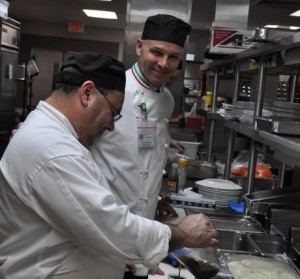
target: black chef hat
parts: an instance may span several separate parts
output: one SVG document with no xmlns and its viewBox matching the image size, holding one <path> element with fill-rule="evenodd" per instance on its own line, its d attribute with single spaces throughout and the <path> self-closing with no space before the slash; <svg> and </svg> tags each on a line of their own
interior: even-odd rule
<svg viewBox="0 0 300 279">
<path fill-rule="evenodd" d="M 173 16 L 169 15 L 161 14 L 156 15 L 148 17 L 146 21 L 141 39 L 144 40 L 152 40 L 163 41 L 175 44 L 181 47 L 185 47 L 184 46 L 187 34 L 188 36 L 191 30 L 191 26 L 182 20 Z"/>
<path fill-rule="evenodd" d="M 80 85 L 84 82 L 88 80 L 93 81 L 96 87 L 104 88 L 109 90 L 113 90 L 124 91 L 125 87 L 125 69 L 124 64 L 119 61 L 107 56 L 101 54 L 89 52 L 85 52 L 71 56 L 64 61 L 61 67 L 57 78 L 56 83 L 59 83 L 75 85 Z M 70 74 L 70 71 L 64 71 L 64 69 L 69 66 L 77 67 L 81 72 L 80 76 L 74 74 Z"/>
</svg>

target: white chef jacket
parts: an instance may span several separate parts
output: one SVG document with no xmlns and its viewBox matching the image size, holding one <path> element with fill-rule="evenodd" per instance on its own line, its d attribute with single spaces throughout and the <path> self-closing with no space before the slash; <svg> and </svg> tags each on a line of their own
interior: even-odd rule
<svg viewBox="0 0 300 279">
<path fill-rule="evenodd" d="M 79 143 L 77 134 L 67 119 L 59 112 L 47 103 L 41 101 L 35 111 L 31 112 L 22 126 L 9 144 L 0 163 L 0 278 L 11 279 L 57 278 L 62 279 L 84 279 L 105 278 L 114 279 L 123 278 L 125 263 L 141 262 L 150 268 L 154 267 L 167 255 L 170 230 L 168 226 L 131 214 L 126 205 L 118 206 L 105 178 L 98 167 L 94 162 L 89 151 Z"/>
<path fill-rule="evenodd" d="M 167 160 L 165 146 L 170 143 L 170 138 L 168 130 L 168 122 L 174 108 L 174 101 L 173 97 L 168 89 L 164 88 L 158 92 L 153 91 L 147 84 L 141 74 L 136 63 L 133 68 L 126 71 L 126 78 L 125 99 L 121 113 L 123 116 L 115 125 L 115 131 L 111 133 L 106 133 L 96 140 L 91 149 L 92 156 L 103 172 L 119 202 L 128 205 L 130 211 L 137 214 L 148 218 L 153 219 L 155 214 L 158 198 L 161 188 L 163 172 Z M 139 149 L 138 144 L 137 119 L 142 115 L 138 104 L 145 101 L 147 109 L 147 119 L 157 124 L 157 147 L 146 149 Z"/>
</svg>

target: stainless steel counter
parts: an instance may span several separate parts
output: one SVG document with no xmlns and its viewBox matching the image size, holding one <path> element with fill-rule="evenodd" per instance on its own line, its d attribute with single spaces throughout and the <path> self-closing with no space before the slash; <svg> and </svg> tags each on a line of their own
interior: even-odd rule
<svg viewBox="0 0 300 279">
<path fill-rule="evenodd" d="M 221 269 L 219 273 L 213 278 L 218 279 L 233 279 L 224 260 L 225 255 L 243 254 L 247 257 L 248 256 L 263 257 L 265 261 L 267 258 L 276 260 L 280 259 L 296 273 L 294 274 L 300 275 L 299 270 L 292 258 L 288 257 L 288 242 L 278 234 L 274 235 L 264 229 L 261 225 L 255 218 L 241 214 L 234 213 L 231 209 L 223 207 L 215 210 L 193 209 L 175 208 L 179 216 L 177 217 L 169 217 L 163 222 L 168 223 L 176 224 L 187 214 L 192 214 L 202 212 L 208 215 L 215 224 L 220 234 L 220 243 L 218 249 L 207 248 L 201 249 L 188 249 L 196 252 L 196 256 L 199 251 L 200 257 L 205 258 L 213 249 L 216 259 L 219 259 Z M 174 272 L 178 272 L 178 268 L 163 264 L 161 266 L 166 274 L 164 277 L 152 276 L 149 278 L 168 278 L 167 274 Z M 185 279 L 194 278 L 192 274 L 184 268 L 185 272 L 181 274 L 187 277 Z M 293 239 L 297 239 L 295 235 Z"/>
</svg>

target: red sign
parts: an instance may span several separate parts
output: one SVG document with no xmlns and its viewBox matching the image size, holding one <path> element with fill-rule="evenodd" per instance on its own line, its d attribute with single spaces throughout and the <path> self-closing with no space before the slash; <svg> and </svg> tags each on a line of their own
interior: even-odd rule
<svg viewBox="0 0 300 279">
<path fill-rule="evenodd" d="M 84 24 L 80 22 L 69 22 L 68 27 L 68 31 L 71 32 L 82 32 L 80 33 L 84 32 Z"/>
<path fill-rule="evenodd" d="M 219 44 L 226 39 L 236 33 L 237 33 L 237 31 L 231 30 L 224 30 L 220 29 L 218 30 L 214 30 L 213 46 L 215 46 Z"/>
</svg>

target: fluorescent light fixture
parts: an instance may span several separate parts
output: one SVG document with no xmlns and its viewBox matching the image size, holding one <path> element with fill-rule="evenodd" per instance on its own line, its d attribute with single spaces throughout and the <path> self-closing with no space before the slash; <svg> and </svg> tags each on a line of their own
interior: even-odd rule
<svg viewBox="0 0 300 279">
<path fill-rule="evenodd" d="M 83 9 L 83 12 L 89 17 L 99 18 L 112 19 L 117 19 L 117 16 L 115 12 L 106 11 L 96 10 Z"/>
<path fill-rule="evenodd" d="M 106 2 L 104 1 L 108 2 L 111 2 L 113 0 L 99 0 L 97 1 L 101 1 Z"/>
<path fill-rule="evenodd" d="M 266 25 L 263 27 L 270 28 L 277 28 L 280 26 L 278 25 Z"/>
<path fill-rule="evenodd" d="M 290 30 L 296 30 L 300 29 L 300 27 L 298 26 L 290 26 Z"/>
<path fill-rule="evenodd" d="M 299 10 L 295 12 L 291 14 L 289 15 L 291 16 L 300 17 L 300 10 Z"/>
</svg>

